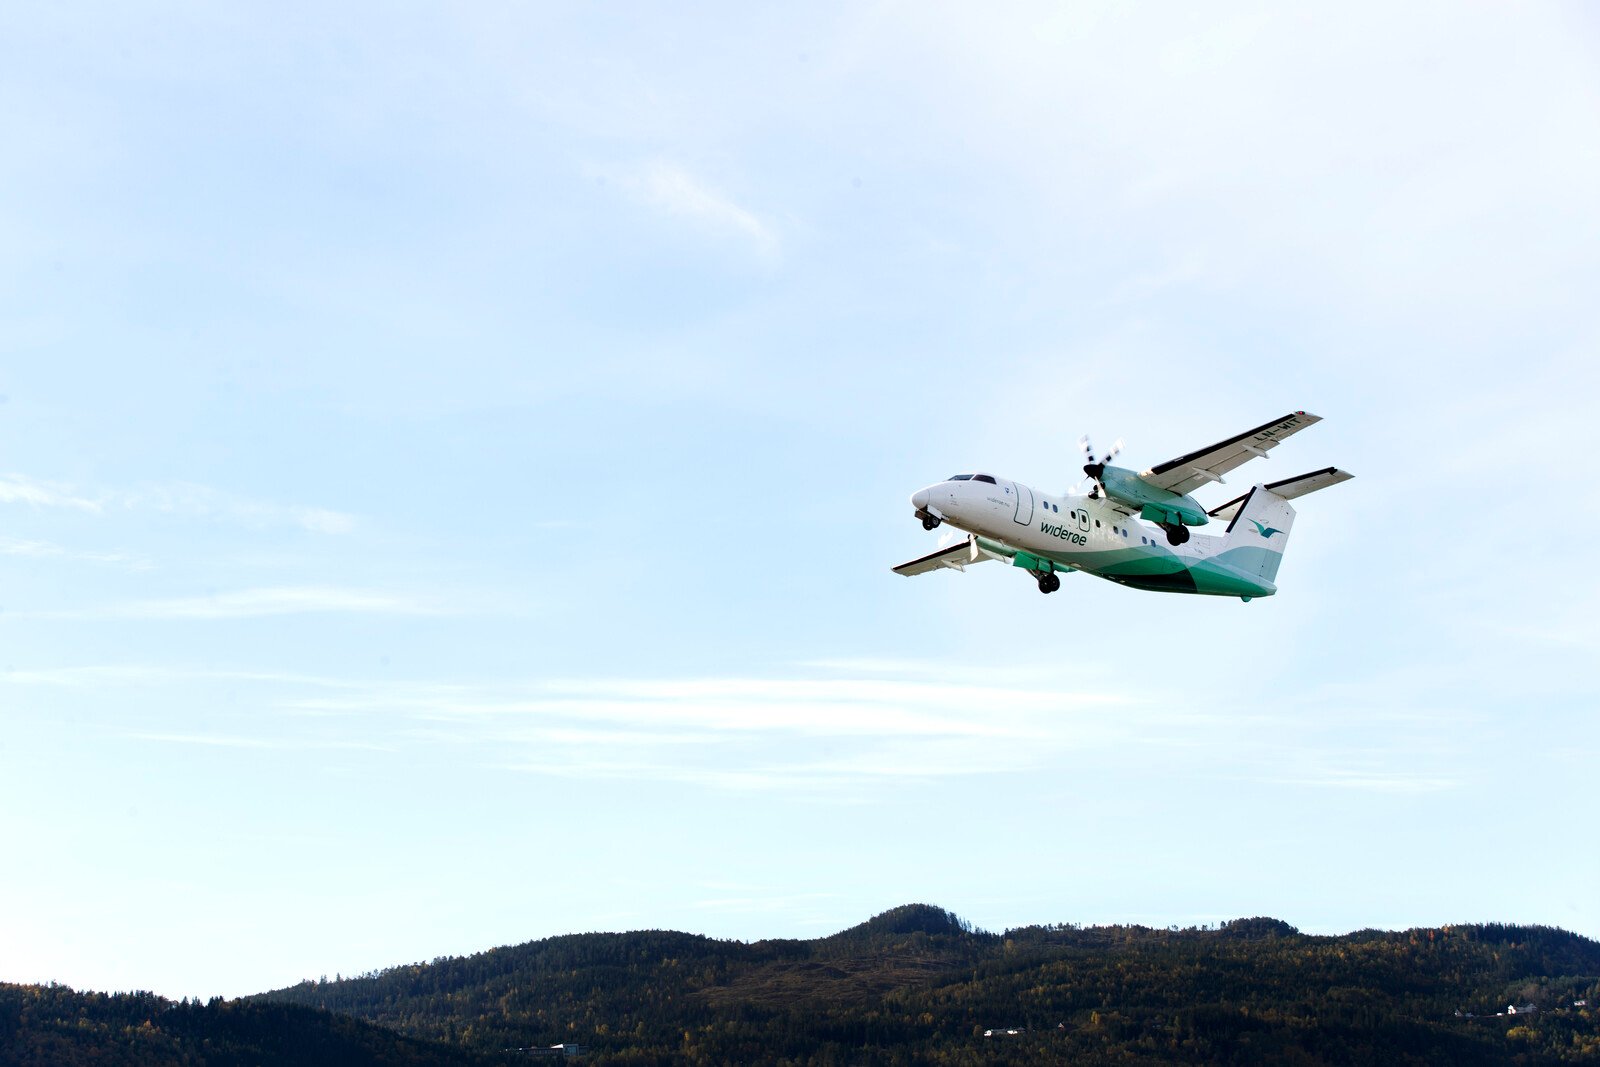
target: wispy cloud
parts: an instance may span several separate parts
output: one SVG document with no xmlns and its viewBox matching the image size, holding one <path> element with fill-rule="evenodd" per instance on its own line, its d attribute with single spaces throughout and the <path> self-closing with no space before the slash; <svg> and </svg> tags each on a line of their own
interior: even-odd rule
<svg viewBox="0 0 1600 1067">
<path fill-rule="evenodd" d="M 877 784 L 1026 770 L 1081 748 L 1105 746 L 1139 728 L 1127 716 L 1140 710 L 1118 694 L 1042 686 L 1029 688 L 886 678 L 706 677 L 682 679 L 566 679 L 495 687 L 400 683 L 292 698 L 278 705 L 293 714 L 355 718 L 424 745 L 481 746 L 486 765 L 520 773 L 585 780 L 649 780 L 730 791 L 790 790 L 846 800 Z"/>
<path fill-rule="evenodd" d="M 299 687 L 362 688 L 361 682 L 305 674 L 261 671 L 201 669 L 182 667 L 130 664 L 76 666 L 30 670 L 7 670 L 0 673 L 0 684 L 54 686 L 77 688 L 182 685 L 209 681 L 248 682 Z"/>
<path fill-rule="evenodd" d="M 151 723 L 139 738 L 185 744 L 267 748 L 326 745 L 331 737 L 375 747 L 463 752 L 486 768 L 579 780 L 647 780 L 728 791 L 800 791 L 836 800 L 861 796 L 874 785 L 1025 770 L 1088 748 L 1102 749 L 1149 727 L 1147 710 L 1113 693 L 1061 687 L 1019 687 L 887 678 L 747 677 L 572 679 L 466 684 L 411 680 L 346 680 L 288 673 L 109 665 L 3 671 L 0 685 L 46 687 L 92 702 L 105 690 L 217 687 L 264 718 L 246 735 Z M 248 594 L 121 606 L 117 617 L 201 619 L 306 610 L 418 610 L 409 601 L 350 590 L 256 590 Z"/>
<path fill-rule="evenodd" d="M 775 256 L 780 248 L 777 233 L 766 220 L 673 161 L 658 158 L 626 169 L 613 169 L 606 173 L 634 199 L 653 208 L 695 223 L 712 233 L 738 237 L 750 243 L 765 257 Z"/>
<path fill-rule="evenodd" d="M 57 558 L 126 566 L 135 570 L 149 570 L 154 565 L 145 557 L 119 552 L 106 552 L 72 549 L 47 541 L 0 538 L 0 555 L 7 555 L 32 558 Z"/>
<path fill-rule="evenodd" d="M 880 679 L 698 678 L 622 680 L 556 680 L 514 689 L 487 690 L 464 687 L 382 687 L 363 693 L 311 697 L 290 702 L 296 709 L 338 713 L 395 711 L 428 721 L 463 725 L 490 720 L 511 722 L 550 718 L 650 729 L 700 729 L 739 734 L 777 733 L 842 737 L 970 737 L 1028 739 L 1060 728 L 1062 717 L 1129 703 L 1118 694 L 1055 689 L 1032 689 Z M 1079 722 L 1085 736 L 1093 732 L 1093 722 Z"/>
<path fill-rule="evenodd" d="M 110 496 L 119 506 L 137 509 L 141 507 L 200 518 L 215 518 L 245 526 L 296 526 L 311 533 L 346 534 L 355 529 L 355 516 L 322 507 L 309 507 L 248 498 L 194 483 L 175 482 L 148 486 Z"/>
<path fill-rule="evenodd" d="M 312 613 L 362 613 L 417 616 L 449 614 L 447 607 L 412 596 L 334 587 L 301 586 L 261 588 L 196 597 L 143 600 L 84 608 L 14 614 L 24 617 L 48 619 L 114 620 L 219 620 Z"/>
<path fill-rule="evenodd" d="M 126 735 L 129 739 L 157 743 L 214 747 L 275 750 L 336 750 L 393 751 L 392 747 L 367 742 L 344 740 L 279 739 L 219 734 L 131 733 Z"/>
<path fill-rule="evenodd" d="M 292 525 L 314 533 L 343 534 L 351 532 L 357 524 L 354 516 L 331 509 L 273 502 L 235 495 L 205 486 L 188 483 L 165 483 L 108 494 L 106 500 L 112 505 L 130 509 L 146 509 L 201 518 L 221 520 L 252 527 Z"/>
<path fill-rule="evenodd" d="M 825 802 L 864 803 L 886 788 L 1061 768 L 1077 773 L 1101 764 L 1133 761 L 1145 769 L 1161 766 L 1288 789 L 1325 788 L 1396 794 L 1436 793 L 1459 785 L 1448 759 L 1401 737 L 1384 750 L 1330 749 L 1322 715 L 1303 720 L 1291 711 L 1272 721 L 1255 712 L 1173 710 L 1173 700 L 1154 694 L 1133 700 L 1118 691 L 1043 679 L 999 684 L 939 673 L 937 663 L 913 663 L 906 676 L 817 676 L 817 668 L 777 677 L 725 676 L 674 678 L 513 680 L 497 683 L 332 678 L 286 673 L 123 666 L 63 668 L 0 673 L 0 683 L 92 691 L 101 688 L 218 686 L 262 717 L 247 735 L 152 724 L 140 737 L 172 743 L 264 748 L 337 747 L 453 753 L 486 769 L 580 781 L 644 781 L 729 792 L 792 792 Z M 234 599 L 163 602 L 138 608 L 165 619 L 301 610 L 415 610 L 409 601 L 342 590 L 274 590 Z"/>
<path fill-rule="evenodd" d="M 32 479 L 20 474 L 0 475 L 0 504 L 20 503 L 37 507 L 66 508 L 97 513 L 103 509 L 99 501 L 78 495 L 72 487 L 63 484 Z"/>
<path fill-rule="evenodd" d="M 0 476 L 0 504 L 21 504 L 42 508 L 61 508 L 102 515 L 118 510 L 146 510 L 228 522 L 255 527 L 293 525 L 314 533 L 345 534 L 356 528 L 355 516 L 331 509 L 271 502 L 224 492 L 207 486 L 181 482 L 151 484 L 129 489 L 115 489 L 87 492 L 67 484 L 36 479 L 15 473 Z"/>
<path fill-rule="evenodd" d="M 1415 794 L 1437 792 L 1456 788 L 1460 783 L 1452 778 L 1422 774 L 1401 770 L 1385 771 L 1331 767 L 1320 769 L 1308 770 L 1304 773 L 1260 778 L 1263 782 L 1281 785 L 1344 789 L 1394 794 Z"/>
</svg>

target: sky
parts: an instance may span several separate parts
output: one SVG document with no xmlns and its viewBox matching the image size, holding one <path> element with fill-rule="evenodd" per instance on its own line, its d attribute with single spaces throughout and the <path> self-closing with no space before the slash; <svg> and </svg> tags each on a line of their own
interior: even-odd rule
<svg viewBox="0 0 1600 1067">
<path fill-rule="evenodd" d="M 1600 573 L 1571 563 L 1600 522 L 1584 473 L 1600 445 L 1600 18 L 1585 4 L 722 4 L 104 4 L 69 2 L 0 9 L 0 939 L 0 980 L 225 997 L 576 931 L 670 928 L 736 939 L 824 936 L 904 902 L 934 902 L 987 929 L 1056 922 L 1196 925 L 1266 914 L 1318 933 L 1482 921 L 1552 924 L 1600 938 L 1600 854 L 1595 849 Z M 1017 569 L 896 577 L 889 567 L 933 549 L 908 494 L 957 470 L 985 469 L 1055 493 L 1079 484 L 1083 433 L 1140 469 L 1296 410 L 1325 420 L 1198 496 L 1213 506 L 1251 484 L 1337 464 L 1356 479 L 1302 500 L 1275 597 L 1251 601 L 1150 594 L 1075 575 L 1047 598 Z"/>
</svg>

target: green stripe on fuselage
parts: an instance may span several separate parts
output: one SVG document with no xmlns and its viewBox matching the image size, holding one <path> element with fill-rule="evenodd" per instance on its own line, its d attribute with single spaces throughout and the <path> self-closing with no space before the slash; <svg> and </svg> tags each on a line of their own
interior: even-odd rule
<svg viewBox="0 0 1600 1067">
<path fill-rule="evenodd" d="M 1078 553 L 1032 553 L 1049 558 L 1064 567 L 1071 567 L 1129 587 L 1166 592 L 1183 592 L 1208 595 L 1260 597 L 1274 595 L 1276 587 L 1257 576 L 1266 550 L 1254 548 L 1234 548 L 1207 558 L 1187 557 L 1155 545 Z"/>
</svg>

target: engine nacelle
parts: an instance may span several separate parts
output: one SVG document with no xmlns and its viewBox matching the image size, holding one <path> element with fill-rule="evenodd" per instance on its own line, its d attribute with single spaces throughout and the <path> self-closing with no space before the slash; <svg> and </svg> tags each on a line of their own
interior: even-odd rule
<svg viewBox="0 0 1600 1067">
<path fill-rule="evenodd" d="M 1209 518 L 1205 511 L 1192 497 L 1152 486 L 1145 482 L 1132 470 L 1104 465 L 1097 477 L 1108 498 L 1138 513 L 1142 519 L 1166 526 L 1199 526 L 1208 524 Z"/>
</svg>

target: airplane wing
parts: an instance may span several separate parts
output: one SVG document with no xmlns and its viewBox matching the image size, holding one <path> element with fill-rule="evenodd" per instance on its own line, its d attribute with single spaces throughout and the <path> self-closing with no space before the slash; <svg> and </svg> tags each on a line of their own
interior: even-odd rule
<svg viewBox="0 0 1600 1067">
<path fill-rule="evenodd" d="M 1281 440 L 1318 421 L 1321 417 L 1301 412 L 1295 412 L 1218 443 L 1155 466 L 1141 473 L 1140 477 L 1145 483 L 1184 495 L 1207 482 L 1221 482 L 1223 475 L 1253 458 L 1263 456 Z"/>
<path fill-rule="evenodd" d="M 1262 487 L 1284 499 L 1293 499 L 1352 478 L 1353 475 L 1333 467 L 1318 470 L 1273 483 L 1267 483 Z M 1219 519 L 1232 519 L 1249 494 L 1245 493 L 1208 512 L 1211 517 Z"/>
<path fill-rule="evenodd" d="M 894 572 L 906 576 L 913 576 L 944 568 L 963 570 L 967 565 L 984 561 L 995 557 L 978 548 L 975 537 L 970 535 L 966 540 L 959 541 L 945 548 L 894 567 Z"/>
</svg>

